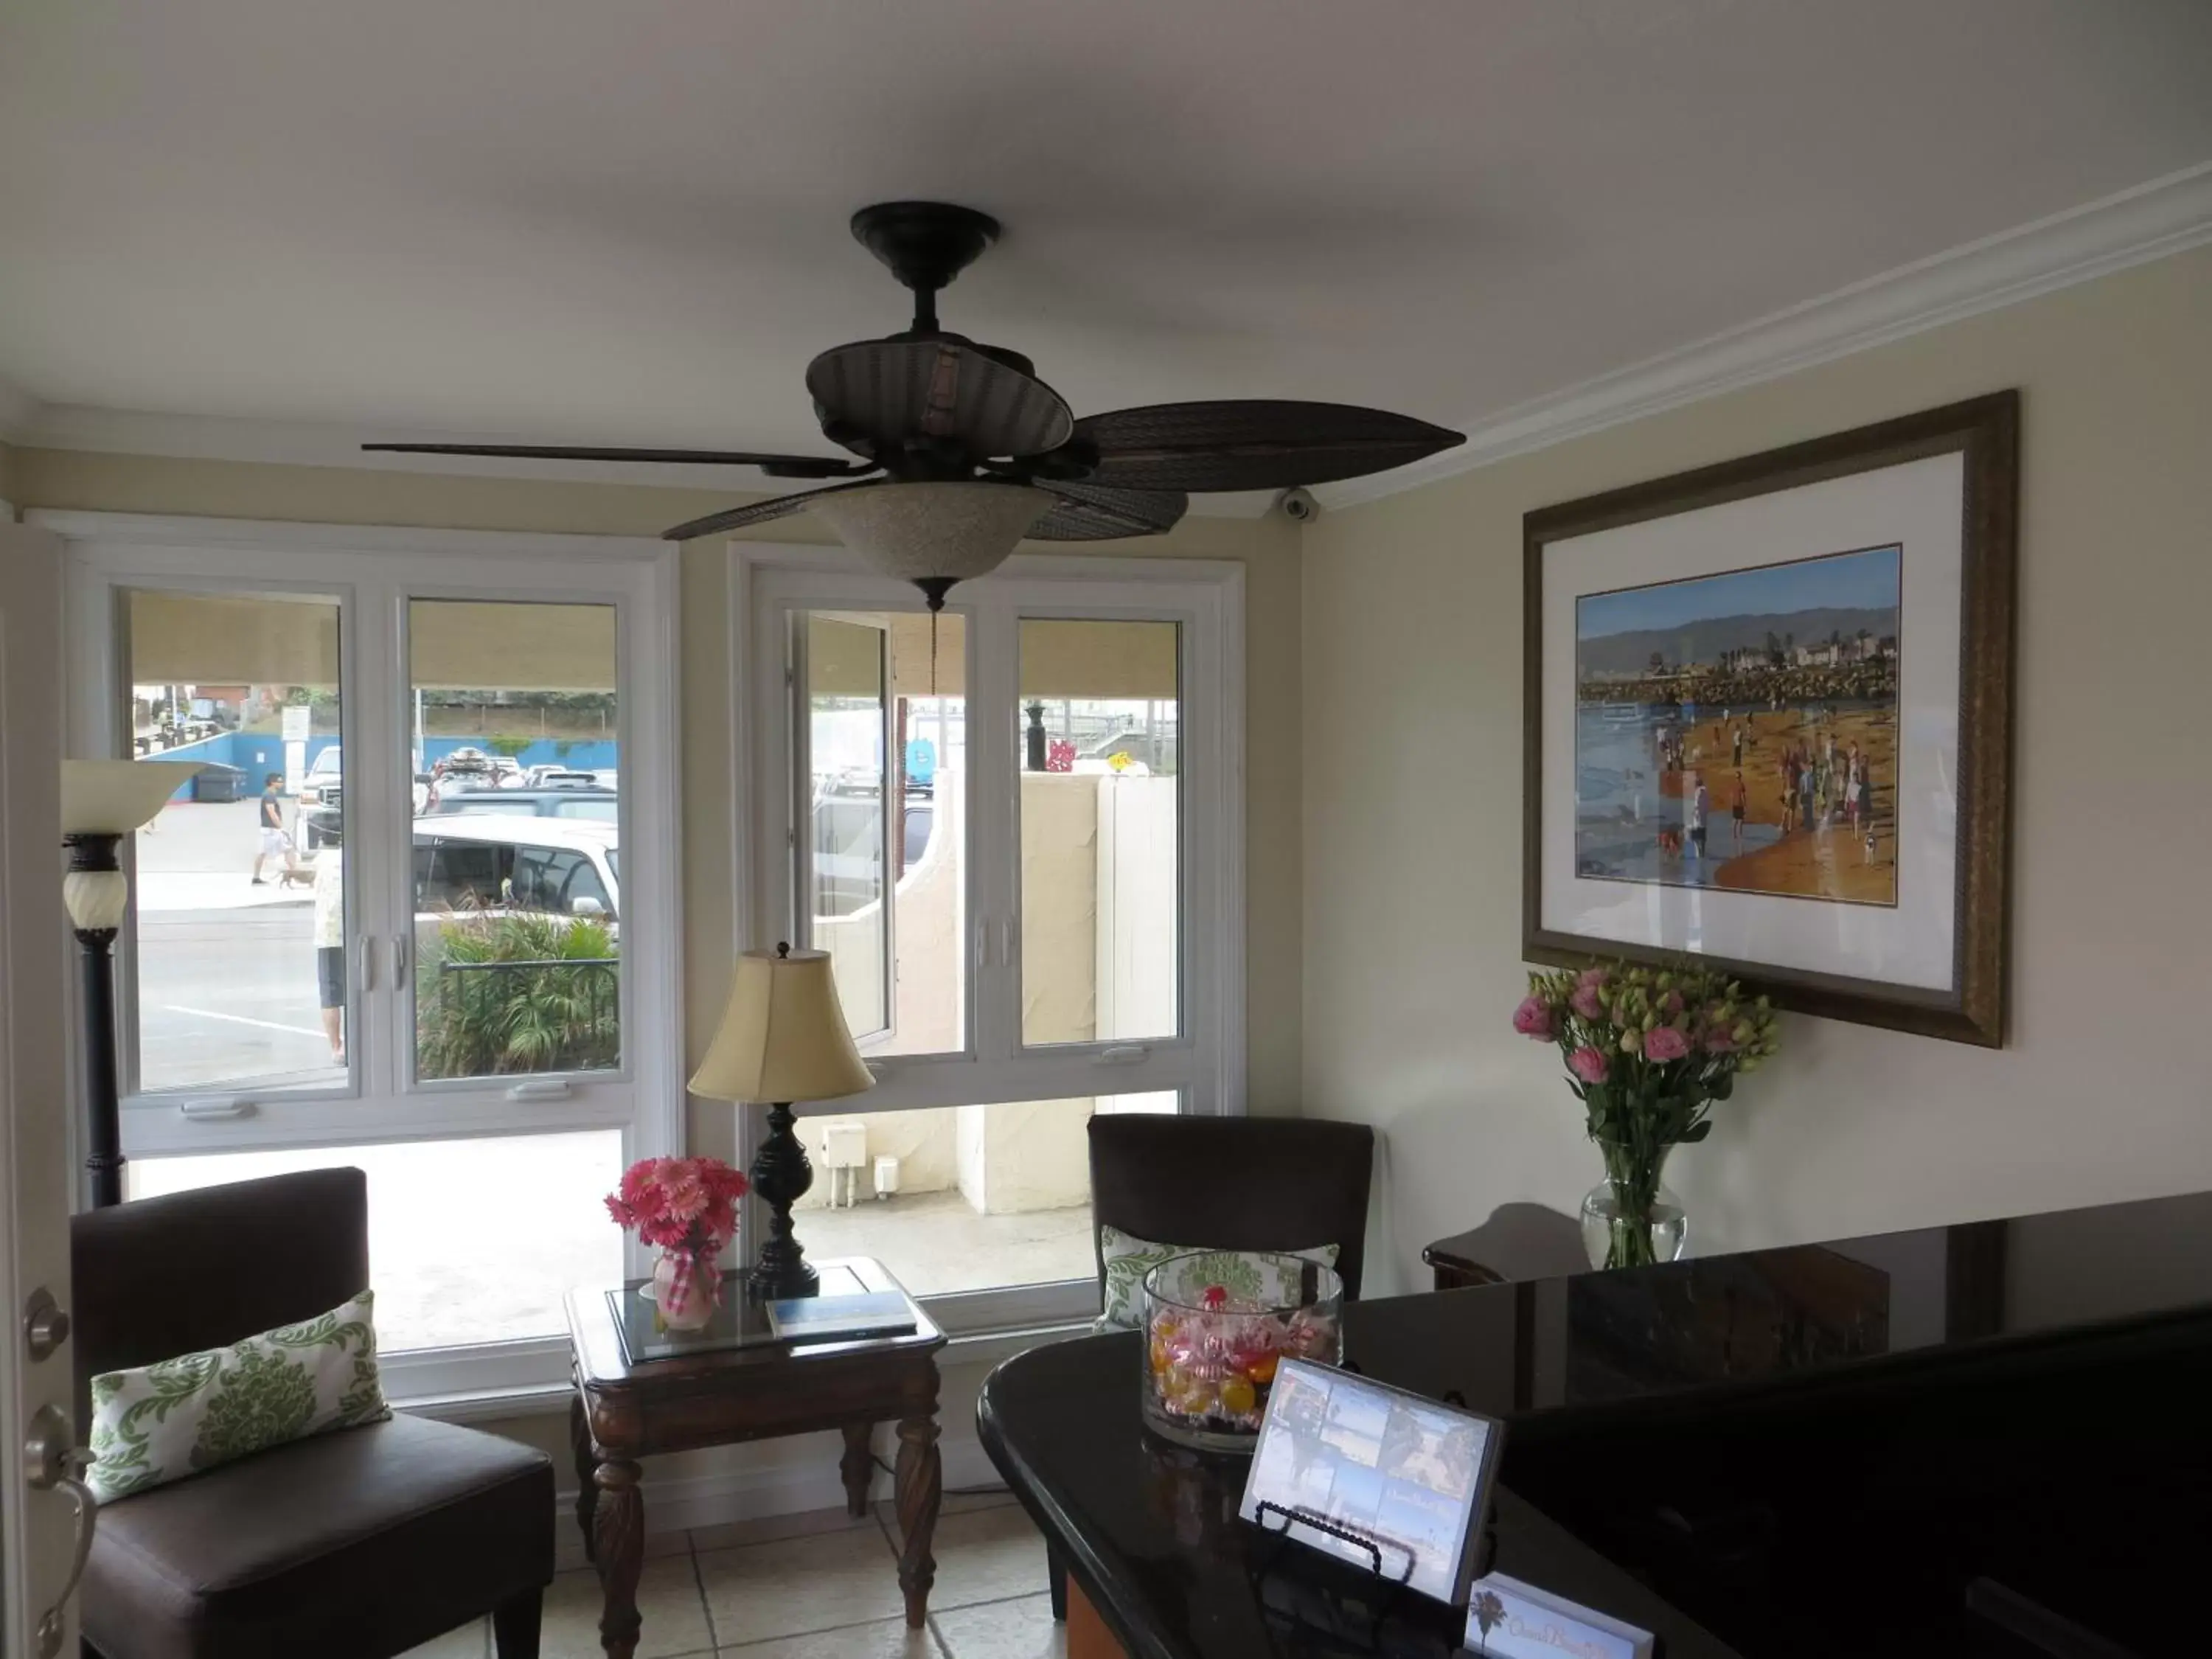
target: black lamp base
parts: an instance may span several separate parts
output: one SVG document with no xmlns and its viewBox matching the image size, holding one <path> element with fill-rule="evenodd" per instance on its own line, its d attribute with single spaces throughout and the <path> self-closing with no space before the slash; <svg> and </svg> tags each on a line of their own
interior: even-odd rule
<svg viewBox="0 0 2212 1659">
<path fill-rule="evenodd" d="M 767 1119 L 770 1133 L 757 1153 L 750 1176 L 752 1190 L 770 1206 L 769 1232 L 748 1279 L 750 1294 L 761 1300 L 773 1300 L 811 1297 L 819 1293 L 819 1274 L 804 1258 L 804 1249 L 793 1235 L 791 1206 L 811 1188 L 813 1171 L 804 1148 L 793 1132 L 795 1120 L 788 1102 L 771 1104 Z"/>
</svg>

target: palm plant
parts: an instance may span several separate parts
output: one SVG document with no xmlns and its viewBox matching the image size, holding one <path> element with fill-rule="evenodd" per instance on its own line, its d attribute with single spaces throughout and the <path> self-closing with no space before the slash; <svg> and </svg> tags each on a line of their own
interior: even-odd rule
<svg viewBox="0 0 2212 1659">
<path fill-rule="evenodd" d="M 417 1073 L 425 1079 L 611 1068 L 620 1059 L 617 946 L 609 926 L 597 920 L 540 914 L 457 911 L 442 919 L 417 1012 Z"/>
</svg>

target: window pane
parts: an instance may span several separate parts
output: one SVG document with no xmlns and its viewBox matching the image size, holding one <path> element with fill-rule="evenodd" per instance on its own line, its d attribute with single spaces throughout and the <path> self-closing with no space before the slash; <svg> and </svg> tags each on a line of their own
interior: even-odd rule
<svg viewBox="0 0 2212 1659">
<path fill-rule="evenodd" d="M 811 1256 L 870 1255 L 882 1261 L 909 1291 L 922 1296 L 1096 1278 L 1090 1199 L 1086 1125 L 1094 1112 L 1176 1113 L 1179 1097 L 1169 1093 L 1002 1103 L 805 1119 L 797 1131 L 815 1166 L 814 1186 L 794 1212 L 797 1232 Z"/>
<path fill-rule="evenodd" d="M 813 945 L 829 951 L 848 1024 L 869 1054 L 957 1052 L 966 1048 L 965 711 L 965 617 L 948 611 L 935 622 L 921 613 L 810 614 L 805 618 L 810 787 L 806 894 Z M 897 828 L 886 835 L 884 799 L 900 802 Z"/>
<path fill-rule="evenodd" d="M 125 1165 L 127 1198 L 133 1200 L 304 1170 L 351 1166 L 368 1177 L 370 1249 L 379 1346 L 386 1352 L 548 1336 L 566 1329 L 562 1299 L 573 1285 L 619 1283 L 623 1274 L 622 1237 L 599 1200 L 618 1183 L 622 1167 L 622 1133 L 609 1130 L 550 1135 L 133 1159 Z"/>
<path fill-rule="evenodd" d="M 621 1063 L 617 611 L 612 605 L 416 599 L 410 605 L 411 765 L 415 775 L 412 870 L 418 968 L 415 976 L 416 1076 L 427 1079 L 611 1069 Z"/>
<path fill-rule="evenodd" d="M 341 866 L 340 611 L 333 599 L 134 591 L 125 600 L 134 753 L 140 758 L 204 762 L 206 769 L 136 838 L 137 1085 L 140 1089 L 326 1086 L 343 1083 L 349 933 Z"/>
<path fill-rule="evenodd" d="M 1021 624 L 1021 799 L 1023 1041 L 1030 1045 L 1170 1037 L 1180 1030 L 1179 736 L 1178 625 L 1173 623 L 1024 620 Z"/>
</svg>

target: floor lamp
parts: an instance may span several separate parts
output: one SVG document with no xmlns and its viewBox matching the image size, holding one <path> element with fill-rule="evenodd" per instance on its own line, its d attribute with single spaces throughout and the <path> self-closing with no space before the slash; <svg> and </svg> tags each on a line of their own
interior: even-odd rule
<svg viewBox="0 0 2212 1659">
<path fill-rule="evenodd" d="M 750 1278 L 751 1293 L 769 1300 L 811 1296 L 818 1291 L 818 1276 L 793 1235 L 790 1208 L 812 1185 L 812 1168 L 793 1130 L 793 1103 L 846 1097 L 872 1088 L 874 1079 L 860 1057 L 842 1013 L 828 953 L 778 945 L 775 952 L 749 951 L 739 957 L 728 1006 L 710 1048 L 689 1087 L 706 1098 L 768 1103 L 769 1134 L 759 1148 L 749 1176 L 752 1189 L 771 1206 L 769 1233 Z"/>
<path fill-rule="evenodd" d="M 85 1091 L 88 1110 L 88 1168 L 94 1208 L 113 1206 L 122 1200 L 122 1157 L 114 1011 L 113 943 L 127 909 L 131 889 L 118 859 L 120 840 L 153 821 L 174 793 L 202 769 L 195 763 L 114 760 L 64 760 L 61 793 L 63 843 L 70 856 L 63 896 L 80 949 L 85 1044 Z"/>
</svg>

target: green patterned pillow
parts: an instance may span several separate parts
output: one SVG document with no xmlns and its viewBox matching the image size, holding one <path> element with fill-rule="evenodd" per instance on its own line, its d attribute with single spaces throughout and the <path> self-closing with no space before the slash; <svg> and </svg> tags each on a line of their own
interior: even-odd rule
<svg viewBox="0 0 2212 1659">
<path fill-rule="evenodd" d="M 246 1455 L 318 1434 L 386 1419 L 391 1414 L 380 1389 L 372 1316 L 373 1291 L 368 1291 L 318 1318 L 247 1338 L 234 1345 L 94 1377 L 90 1446 L 95 1458 L 85 1478 L 96 1498 L 105 1503 L 182 1479 Z"/>
<path fill-rule="evenodd" d="M 1137 1328 L 1142 1321 L 1140 1289 L 1145 1274 L 1173 1256 L 1192 1253 L 1201 1247 L 1155 1243 L 1128 1235 L 1102 1223 L 1098 1231 L 1105 1271 L 1103 1304 L 1097 1329 Z M 1271 1252 L 1334 1267 L 1340 1246 L 1330 1243 L 1292 1251 Z M 1286 1292 L 1279 1286 L 1231 1286 L 1253 1300 L 1294 1299 L 1295 1290 Z M 1233 1276 L 1231 1267 L 1239 1253 L 1224 1252 L 1223 1284 Z"/>
</svg>

